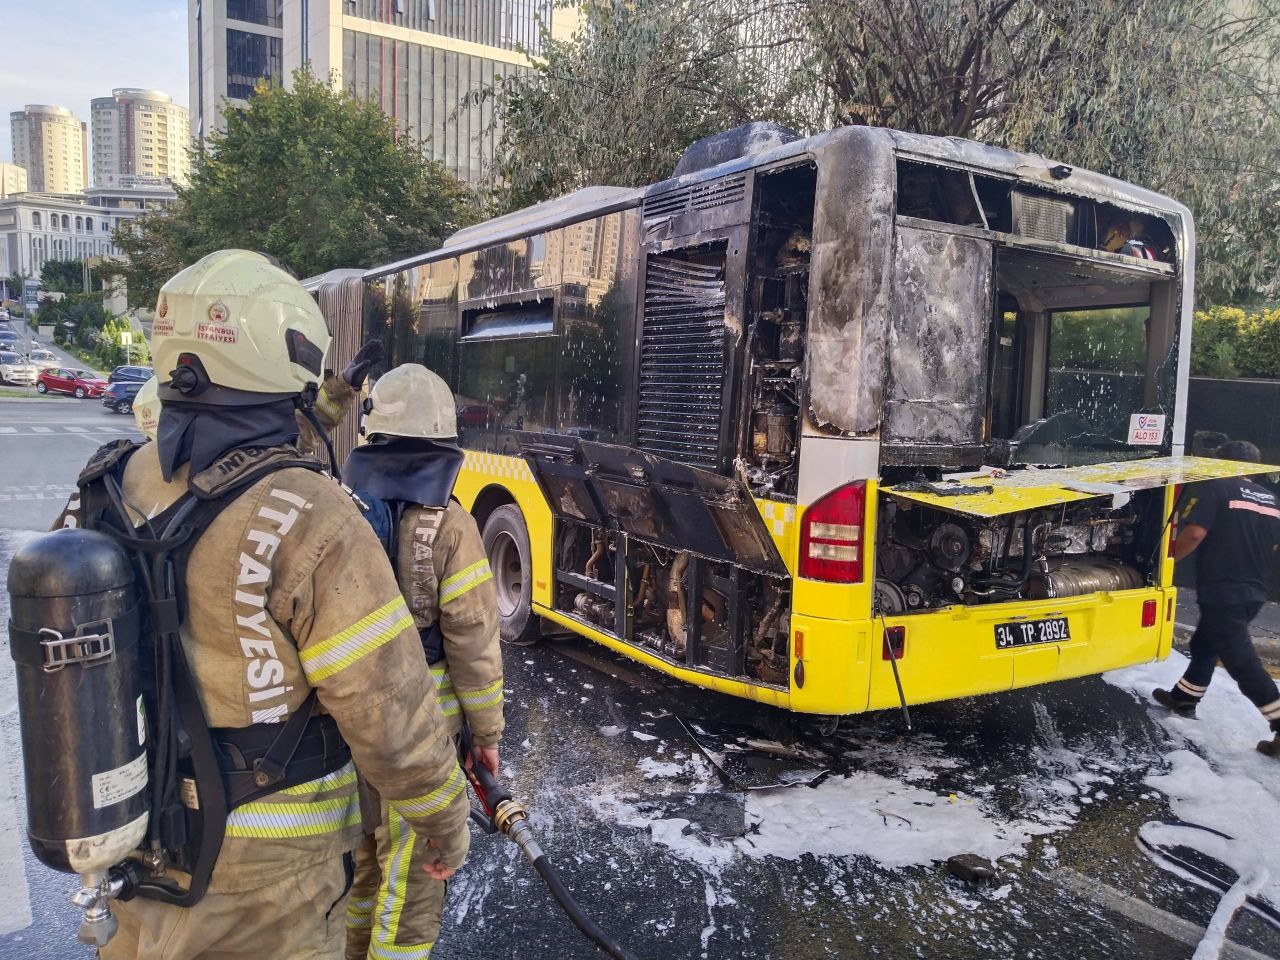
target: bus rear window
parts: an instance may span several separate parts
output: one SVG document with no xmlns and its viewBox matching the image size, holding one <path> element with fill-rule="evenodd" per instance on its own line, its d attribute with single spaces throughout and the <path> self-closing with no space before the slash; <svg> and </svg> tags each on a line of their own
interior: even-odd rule
<svg viewBox="0 0 1280 960">
<path fill-rule="evenodd" d="M 1070 310 L 1051 313 L 1049 322 L 1048 370 L 1044 413 L 1047 417 L 1070 411 L 1078 414 L 1100 434 L 1114 438 L 1123 438 L 1130 414 L 1144 408 L 1147 332 L 1150 310 L 1148 306 Z"/>
</svg>

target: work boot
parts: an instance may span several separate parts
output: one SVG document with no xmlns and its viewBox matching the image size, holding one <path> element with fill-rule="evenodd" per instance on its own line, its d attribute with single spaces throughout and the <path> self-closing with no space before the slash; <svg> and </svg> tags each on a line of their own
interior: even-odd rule
<svg viewBox="0 0 1280 960">
<path fill-rule="evenodd" d="M 1274 733 L 1272 739 L 1259 741 L 1256 746 L 1258 752 L 1271 757 L 1280 759 L 1280 721 L 1273 721 L 1271 727 Z"/>
<path fill-rule="evenodd" d="M 1196 703 L 1186 701 L 1176 697 L 1171 690 L 1157 689 L 1152 692 L 1152 698 L 1155 702 L 1169 710 L 1176 715 L 1193 719 L 1196 715 Z"/>
</svg>

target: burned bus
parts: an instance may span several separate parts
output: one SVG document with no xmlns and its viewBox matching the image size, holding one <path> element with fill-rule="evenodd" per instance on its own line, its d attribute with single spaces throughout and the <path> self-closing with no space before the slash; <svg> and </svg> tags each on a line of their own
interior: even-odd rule
<svg viewBox="0 0 1280 960">
<path fill-rule="evenodd" d="M 769 125 L 751 125 L 691 146 L 669 180 L 641 189 L 594 187 L 457 232 L 441 249 L 364 275 L 366 331 L 385 337 L 390 365 L 421 361 L 454 386 L 465 465 L 455 494 L 480 522 L 497 586 L 504 639 L 529 642 L 549 626 L 583 635 L 683 681 L 792 710 L 837 715 L 998 691 L 1106 671 L 1167 656 L 1173 635 L 1172 539 L 1176 484 L 1263 468 L 1182 456 L 1194 256 L 1190 213 L 1169 198 L 1087 171 L 963 140 L 852 126 L 804 139 Z"/>
</svg>

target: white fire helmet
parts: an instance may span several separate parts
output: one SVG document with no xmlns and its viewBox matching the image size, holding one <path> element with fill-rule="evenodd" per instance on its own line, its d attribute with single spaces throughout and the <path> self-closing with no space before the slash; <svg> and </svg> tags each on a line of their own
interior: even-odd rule
<svg viewBox="0 0 1280 960">
<path fill-rule="evenodd" d="M 150 440 L 155 440 L 157 432 L 161 406 L 158 394 L 159 382 L 157 376 L 151 376 L 138 391 L 132 403 L 132 410 L 139 431 Z"/>
<path fill-rule="evenodd" d="M 153 349 L 161 399 L 217 405 L 257 404 L 298 394 L 322 379 L 323 363 L 331 339 L 327 323 L 316 303 L 298 281 L 260 253 L 232 249 L 211 253 L 172 277 L 160 292 L 153 329 Z"/>
<path fill-rule="evenodd" d="M 454 440 L 457 436 L 457 418 L 454 395 L 443 379 L 420 364 L 408 363 L 395 368 L 378 379 L 365 403 L 362 431 L 368 438 L 377 435 L 420 438 L 435 440 Z"/>
</svg>

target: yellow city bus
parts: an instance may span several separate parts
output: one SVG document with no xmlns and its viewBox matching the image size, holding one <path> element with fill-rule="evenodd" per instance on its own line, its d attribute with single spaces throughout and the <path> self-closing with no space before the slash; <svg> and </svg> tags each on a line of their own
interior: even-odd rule
<svg viewBox="0 0 1280 960">
<path fill-rule="evenodd" d="M 686 682 L 795 711 L 837 715 L 993 692 L 1087 675 L 1167 656 L 1175 626 L 1170 545 L 1176 484 L 1263 468 L 1182 456 L 1195 241 L 1189 211 L 1173 200 L 1097 174 L 968 141 L 854 126 L 803 139 L 773 125 L 750 125 L 693 145 L 668 180 L 642 189 L 594 187 L 457 232 L 442 249 L 365 273 L 365 328 L 386 338 L 389 365 L 421 361 L 455 388 L 465 463 L 455 494 L 480 522 L 497 585 L 504 639 L 531 643 L 550 622 Z"/>
</svg>

